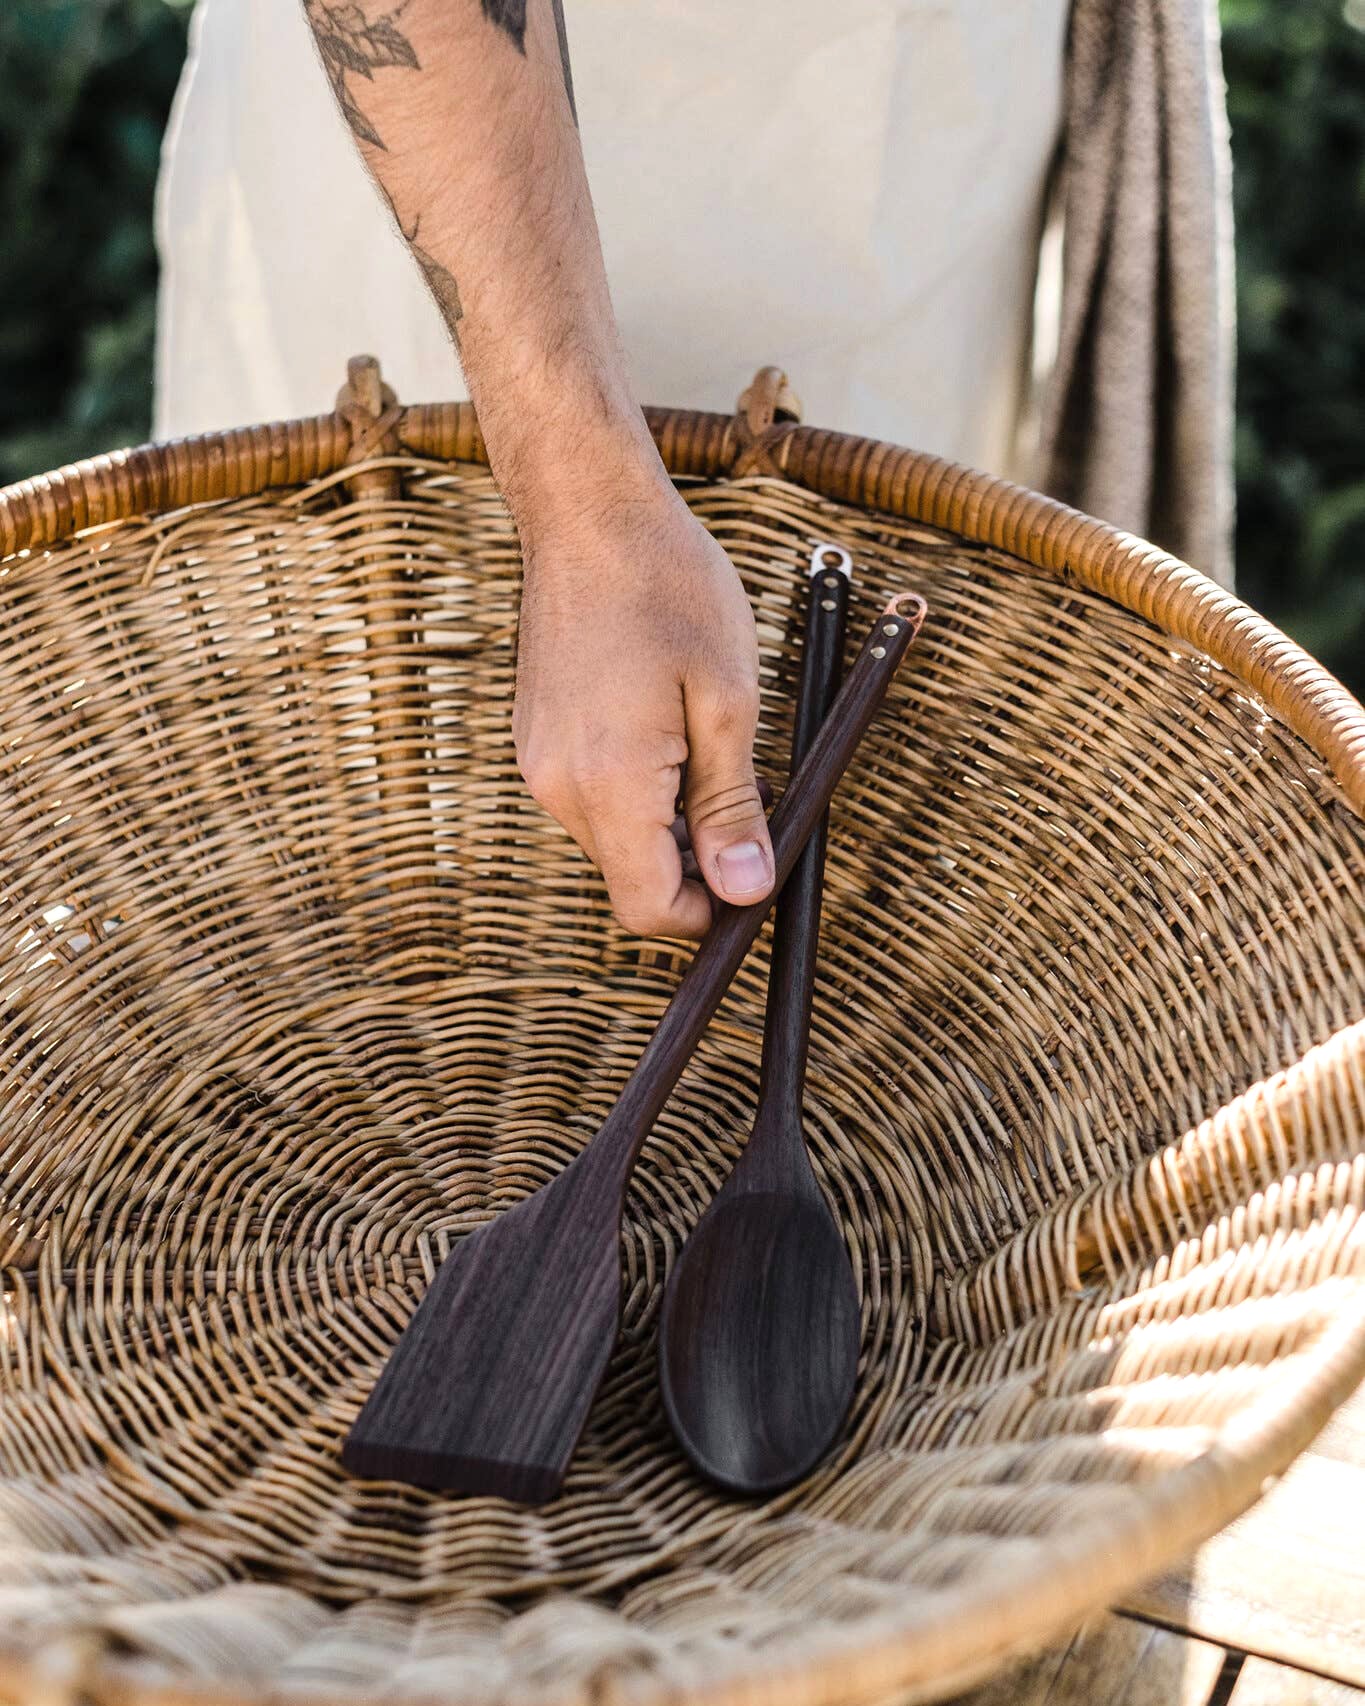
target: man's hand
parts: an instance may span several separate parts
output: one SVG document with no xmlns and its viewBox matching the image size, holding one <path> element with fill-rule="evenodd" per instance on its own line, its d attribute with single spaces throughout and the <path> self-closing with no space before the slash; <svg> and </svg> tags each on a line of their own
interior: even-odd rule
<svg viewBox="0 0 1365 1706">
<path fill-rule="evenodd" d="M 700 937 L 712 921 L 711 894 L 740 905 L 762 899 L 774 882 L 772 853 L 751 759 L 758 709 L 757 645 L 752 613 L 733 565 L 658 471 L 633 489 L 579 492 L 566 512 L 539 514 L 533 499 L 517 506 L 525 558 L 514 729 L 519 763 L 533 795 L 563 824 L 603 872 L 619 922 L 639 934 Z M 701 882 L 687 878 L 672 828 L 684 762 L 686 824 Z"/>
<path fill-rule="evenodd" d="M 603 869 L 619 919 L 637 932 L 700 936 L 711 921 L 710 893 L 741 903 L 765 897 L 773 881 L 772 853 L 751 766 L 758 698 L 754 623 L 733 567 L 672 490 L 635 399 L 611 306 L 578 138 L 562 0 L 302 0 L 337 101 L 457 343 L 494 474 L 518 524 L 526 564 L 515 731 L 522 768 L 534 792 Z M 671 830 L 684 760 L 687 825 L 702 884 L 688 877 Z"/>
</svg>

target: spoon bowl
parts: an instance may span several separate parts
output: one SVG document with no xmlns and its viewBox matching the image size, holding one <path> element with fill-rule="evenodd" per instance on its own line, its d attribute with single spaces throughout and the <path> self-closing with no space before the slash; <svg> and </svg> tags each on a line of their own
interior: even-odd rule
<svg viewBox="0 0 1365 1706">
<path fill-rule="evenodd" d="M 755 1495 L 776 1491 L 807 1474 L 827 1451 L 845 1418 L 854 1386 L 860 1339 L 859 1301 L 848 1253 L 823 1201 L 794 1200 L 786 1193 L 742 1190 L 716 1202 L 694 1231 L 668 1286 L 661 1325 L 660 1383 L 665 1410 L 675 1433 L 695 1466 L 727 1490 Z"/>
</svg>

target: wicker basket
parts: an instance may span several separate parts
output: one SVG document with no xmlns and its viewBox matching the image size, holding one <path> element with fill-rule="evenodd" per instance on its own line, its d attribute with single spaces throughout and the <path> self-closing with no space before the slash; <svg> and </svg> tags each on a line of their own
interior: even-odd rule
<svg viewBox="0 0 1365 1706">
<path fill-rule="evenodd" d="M 651 421 L 671 470 L 746 578 L 763 642 L 763 767 L 783 771 L 805 557 L 817 537 L 852 551 L 862 618 L 892 587 L 924 591 L 931 620 L 835 804 L 808 1105 L 817 1169 L 841 1217 L 860 1283 L 865 1334 L 855 1414 L 834 1459 L 789 1495 L 744 1505 L 699 1482 L 668 1437 L 654 1385 L 653 1323 L 667 1265 L 719 1183 L 755 1105 L 766 948 L 753 955 L 646 1149 L 627 1208 L 623 1337 L 563 1498 L 542 1510 L 443 1498 L 340 1474 L 337 1444 L 450 1241 L 550 1178 L 598 1124 L 667 998 L 685 955 L 614 929 L 597 876 L 519 785 L 509 732 L 520 559 L 467 405 L 400 409 L 361 366 L 333 415 L 106 457 L 0 493 L 0 929 L 0 1262 L 0 1699 L 90 1701 L 698 1702 L 817 1706 L 944 1696 L 1115 1598 L 1231 1519 L 1304 1446 L 1365 1370 L 1365 712 L 1291 643 L 1185 566 L 1047 500 L 921 455 L 795 425 L 769 370 L 734 418 L 658 411 Z"/>
</svg>

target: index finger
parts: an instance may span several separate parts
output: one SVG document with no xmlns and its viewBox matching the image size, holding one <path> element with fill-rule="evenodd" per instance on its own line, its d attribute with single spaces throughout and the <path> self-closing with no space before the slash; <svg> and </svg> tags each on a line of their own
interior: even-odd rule
<svg viewBox="0 0 1365 1706">
<path fill-rule="evenodd" d="M 672 790 L 662 802 L 647 798 L 643 789 L 622 783 L 584 803 L 586 823 L 617 919 L 630 933 L 699 939 L 708 931 L 714 912 L 706 886 L 684 874 L 681 850 L 673 831 Z"/>
</svg>

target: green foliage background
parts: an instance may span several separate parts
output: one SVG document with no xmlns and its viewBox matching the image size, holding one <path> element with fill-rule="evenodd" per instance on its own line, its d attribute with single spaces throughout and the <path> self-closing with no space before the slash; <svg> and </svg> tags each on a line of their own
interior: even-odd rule
<svg viewBox="0 0 1365 1706">
<path fill-rule="evenodd" d="M 1238 242 L 1239 349 L 1237 451 L 1239 591 L 1365 697 L 1365 0 L 1221 0 L 1233 141 Z"/>
<path fill-rule="evenodd" d="M 148 437 L 156 278 L 151 212 L 162 133 L 184 54 L 188 8 L 160 0 L 0 0 L 0 305 L 0 483 Z"/>
<path fill-rule="evenodd" d="M 1360 693 L 1365 691 L 1365 0 L 1222 0 L 1235 160 L 1239 247 L 1238 566 L 1242 595 L 1303 642 Z M 0 370 L 0 483 L 148 435 L 156 269 L 150 219 L 160 139 L 184 51 L 189 0 L 0 0 Z"/>
</svg>

